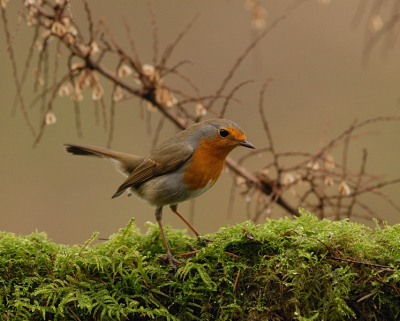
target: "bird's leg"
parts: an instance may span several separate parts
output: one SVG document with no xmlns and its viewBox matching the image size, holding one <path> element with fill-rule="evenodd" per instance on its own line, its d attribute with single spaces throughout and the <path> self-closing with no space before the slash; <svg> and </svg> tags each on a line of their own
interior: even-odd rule
<svg viewBox="0 0 400 321">
<path fill-rule="evenodd" d="M 173 205 L 170 205 L 170 207 L 173 213 L 175 213 L 190 229 L 194 232 L 198 239 L 203 241 L 204 244 L 211 243 L 214 241 L 205 238 L 201 238 L 200 235 L 200 233 L 184 218 L 177 210 L 177 204 Z"/>
<path fill-rule="evenodd" d="M 166 251 L 166 256 L 171 266 L 176 270 L 178 265 L 182 264 L 183 263 L 173 257 L 172 253 L 171 253 L 166 240 L 165 233 L 164 233 L 161 221 L 162 219 L 162 207 L 157 207 L 155 213 L 156 220 L 159 226 L 160 231 L 162 236 L 163 241 Z"/>
</svg>

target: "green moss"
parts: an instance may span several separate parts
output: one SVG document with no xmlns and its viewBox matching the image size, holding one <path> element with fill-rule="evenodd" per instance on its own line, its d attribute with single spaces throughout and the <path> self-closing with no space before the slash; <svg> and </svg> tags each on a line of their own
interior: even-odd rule
<svg viewBox="0 0 400 321">
<path fill-rule="evenodd" d="M 104 243 L 90 246 L 97 233 L 82 247 L 59 245 L 49 241 L 45 233 L 38 233 L 27 236 L 16 236 L 10 233 L 0 232 L 0 320 L 353 320 L 394 320 L 400 317 L 399 269 L 400 255 L 400 225 L 378 227 L 371 230 L 362 225 L 345 220 L 335 222 L 320 220 L 305 211 L 299 219 L 268 220 L 265 224 L 258 225 L 248 222 L 231 227 L 222 227 L 218 233 L 207 236 L 215 241 L 206 246 L 179 230 L 166 229 L 168 241 L 175 256 L 192 251 L 185 243 L 189 243 L 200 251 L 190 256 L 179 256 L 184 263 L 176 272 L 160 258 L 164 251 L 157 226 L 149 223 L 147 232 L 144 236 L 131 220 L 127 226 Z M 354 263 L 356 260 L 370 265 Z"/>
</svg>

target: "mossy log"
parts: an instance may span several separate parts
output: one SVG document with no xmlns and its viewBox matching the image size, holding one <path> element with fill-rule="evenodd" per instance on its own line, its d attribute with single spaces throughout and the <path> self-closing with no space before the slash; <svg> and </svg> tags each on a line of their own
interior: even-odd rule
<svg viewBox="0 0 400 321">
<path fill-rule="evenodd" d="M 319 220 L 311 214 L 301 211 L 303 216 L 293 219 L 267 220 L 265 224 L 256 225 L 248 221 L 232 227 L 222 227 L 216 234 L 206 235 L 215 241 L 206 245 L 188 236 L 185 231 L 165 228 L 172 253 L 184 263 L 175 271 L 161 257 L 164 251 L 157 226 L 149 222 L 147 234 L 143 235 L 131 220 L 126 227 L 106 241 L 95 245 L 90 244 L 97 237 L 96 232 L 84 246 L 69 246 L 56 244 L 48 239 L 45 233 L 37 233 L 27 236 L 18 236 L 5 232 L 0 232 L 0 320 L 354 320 L 395 320 L 400 318 L 400 225 L 369 228 L 347 220 L 339 221 Z"/>
</svg>

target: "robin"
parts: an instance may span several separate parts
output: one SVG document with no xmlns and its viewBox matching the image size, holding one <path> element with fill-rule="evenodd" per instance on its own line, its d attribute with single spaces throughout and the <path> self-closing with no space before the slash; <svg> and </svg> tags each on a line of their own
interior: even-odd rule
<svg viewBox="0 0 400 321">
<path fill-rule="evenodd" d="M 199 238 L 200 234 L 177 210 L 177 204 L 197 197 L 213 186 L 222 172 L 226 158 L 231 151 L 238 146 L 242 146 L 254 149 L 253 145 L 247 141 L 243 130 L 235 123 L 229 120 L 221 119 L 213 119 L 197 123 L 169 139 L 159 146 L 147 157 L 136 156 L 103 148 L 76 144 L 65 144 L 67 152 L 76 155 L 92 156 L 107 159 L 127 178 L 111 198 L 116 198 L 126 191 L 132 193 L 145 200 L 151 205 L 156 207 L 155 215 L 166 251 L 167 258 L 172 267 L 176 269 L 181 262 L 172 256 L 168 246 L 161 222 L 163 206 L 169 205 L 171 209 L 195 234 Z"/>
</svg>

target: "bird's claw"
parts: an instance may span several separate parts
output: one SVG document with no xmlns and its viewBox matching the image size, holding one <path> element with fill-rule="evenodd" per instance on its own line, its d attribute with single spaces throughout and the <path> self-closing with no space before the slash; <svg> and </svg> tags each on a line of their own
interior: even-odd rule
<svg viewBox="0 0 400 321">
<path fill-rule="evenodd" d="M 173 270 L 177 270 L 178 266 L 184 263 L 178 260 L 169 252 L 170 253 L 165 253 L 167 254 L 159 257 L 164 260 L 168 260 L 169 264 L 175 269 Z"/>
<path fill-rule="evenodd" d="M 198 241 L 204 242 L 202 243 L 206 245 L 214 242 L 213 240 L 198 236 Z"/>
</svg>

